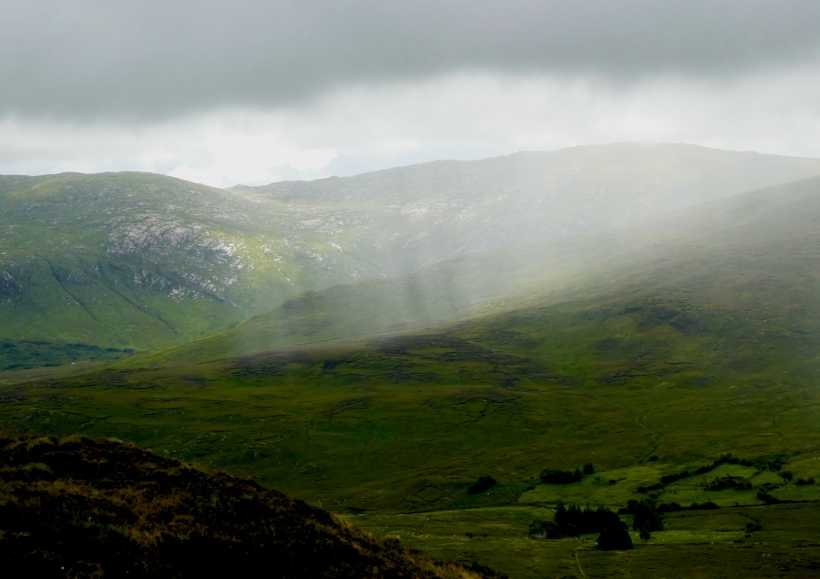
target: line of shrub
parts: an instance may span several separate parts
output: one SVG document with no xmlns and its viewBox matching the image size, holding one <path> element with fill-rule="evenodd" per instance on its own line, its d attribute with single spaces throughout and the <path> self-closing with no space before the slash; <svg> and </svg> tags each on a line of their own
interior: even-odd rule
<svg viewBox="0 0 820 579">
<path fill-rule="evenodd" d="M 662 476 L 657 483 L 639 486 L 636 490 L 638 493 L 645 494 L 663 490 L 666 486 L 693 476 L 702 475 L 710 472 L 725 464 L 729 464 L 779 472 L 785 480 L 791 480 L 793 474 L 788 471 L 781 471 L 787 459 L 784 455 L 776 455 L 754 459 L 746 459 L 737 457 L 727 452 L 710 463 L 701 466 L 691 471 L 686 470 Z M 739 487 L 726 487 L 730 489 Z"/>
<path fill-rule="evenodd" d="M 581 481 L 584 477 L 595 473 L 595 466 L 588 462 L 581 467 L 577 467 L 574 471 L 568 471 L 548 468 L 541 471 L 539 478 L 543 484 L 569 484 Z"/>
</svg>

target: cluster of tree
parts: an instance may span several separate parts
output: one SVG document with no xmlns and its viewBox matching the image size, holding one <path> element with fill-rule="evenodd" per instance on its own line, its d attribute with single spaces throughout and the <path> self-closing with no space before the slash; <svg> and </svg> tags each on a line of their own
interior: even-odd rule
<svg viewBox="0 0 820 579">
<path fill-rule="evenodd" d="M 497 481 L 491 476 L 485 475 L 480 477 L 473 483 L 472 483 L 468 489 L 468 494 L 478 494 L 486 491 L 492 488 L 497 485 Z"/>
<path fill-rule="evenodd" d="M 664 530 L 663 513 L 653 500 L 643 499 L 639 501 L 635 500 L 630 500 L 625 508 L 619 510 L 619 514 L 629 514 L 633 516 L 633 530 L 639 531 L 640 535 L 643 540 L 647 540 L 651 538 L 651 532 Z"/>
<path fill-rule="evenodd" d="M 801 486 L 814 485 L 815 483 L 815 478 L 813 477 L 809 477 L 807 478 L 798 478 L 795 482 L 796 485 Z"/>
<path fill-rule="evenodd" d="M 600 533 L 596 542 L 596 547 L 601 550 L 628 550 L 633 548 L 633 544 L 628 530 L 626 524 L 619 520 L 616 514 L 616 519 L 602 528 Z"/>
<path fill-rule="evenodd" d="M 556 509 L 554 519 L 563 536 L 576 536 L 588 533 L 599 532 L 613 517 L 617 518 L 617 514 L 604 507 L 591 508 L 589 507 L 583 508 L 576 505 L 559 505 Z"/>
<path fill-rule="evenodd" d="M 584 477 L 595 473 L 595 466 L 588 462 L 581 467 L 577 467 L 574 471 L 568 471 L 556 469 L 546 469 L 542 470 L 539 476 L 542 483 L 549 484 L 568 484 L 581 481 Z"/>
<path fill-rule="evenodd" d="M 603 507 L 593 508 L 582 508 L 576 505 L 558 505 L 555 512 L 554 522 L 546 521 L 535 521 L 530 525 L 529 534 L 533 537 L 555 539 L 566 537 L 575 537 L 583 534 L 598 533 L 597 548 L 604 550 L 623 550 L 632 548 L 632 543 L 627 526 L 620 518 L 617 513 Z"/>
</svg>

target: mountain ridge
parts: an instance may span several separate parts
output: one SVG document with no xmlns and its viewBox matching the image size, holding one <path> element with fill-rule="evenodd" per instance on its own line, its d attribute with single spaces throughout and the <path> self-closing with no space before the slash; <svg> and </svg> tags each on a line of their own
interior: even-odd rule
<svg viewBox="0 0 820 579">
<path fill-rule="evenodd" d="M 552 149 L 523 149 L 510 153 L 470 159 L 445 158 L 393 166 L 346 175 L 330 175 L 313 179 L 285 179 L 257 185 L 238 183 L 226 189 L 264 189 L 281 185 L 306 184 L 327 181 L 336 181 L 400 171 L 424 166 L 448 164 L 459 165 L 479 164 L 483 162 L 509 159 L 517 157 L 559 155 L 582 151 L 591 151 L 609 148 L 621 148 L 638 149 L 663 148 L 718 153 L 723 153 L 814 162 L 820 160 L 820 158 L 801 155 L 790 155 L 775 153 L 766 153 L 751 149 L 745 150 L 709 146 L 685 142 L 652 142 L 630 141 L 615 141 L 613 142 L 577 145 Z"/>
<path fill-rule="evenodd" d="M 649 222 L 699 202 L 725 198 L 758 186 L 820 173 L 820 161 L 721 151 L 684 145 L 612 145 L 569 149 L 546 153 L 524 153 L 469 162 L 427 164 L 299 185 L 313 191 L 308 197 L 263 189 L 222 190 L 156 174 L 129 172 L 88 175 L 72 173 L 41 177 L 0 177 L 0 313 L 6 322 L 0 331 L 2 341 L 52 341 L 52 352 L 43 350 L 43 363 L 72 358 L 66 344 L 85 344 L 89 349 L 158 350 L 205 336 L 275 309 L 305 293 L 365 281 L 390 291 L 390 281 L 416 275 L 418 291 L 407 288 L 407 322 L 435 321 L 502 292 L 504 286 L 492 270 L 515 273 L 517 261 L 540 262 L 528 247 L 560 248 L 579 239 Z M 474 272 L 462 271 L 455 277 L 471 281 L 452 287 L 453 307 L 423 312 L 422 302 L 412 306 L 431 285 L 444 291 L 451 282 L 445 270 L 463 259 L 465 269 L 473 254 L 491 255 Z M 433 281 L 424 278 L 438 264 L 443 264 Z M 38 364 L 36 357 L 27 356 L 25 364 Z"/>
</svg>

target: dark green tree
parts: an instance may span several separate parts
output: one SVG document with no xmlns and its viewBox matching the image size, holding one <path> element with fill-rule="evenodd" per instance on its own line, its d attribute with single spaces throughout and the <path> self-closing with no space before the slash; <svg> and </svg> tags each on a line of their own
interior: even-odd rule
<svg viewBox="0 0 820 579">
<path fill-rule="evenodd" d="M 633 548 L 633 544 L 626 524 L 621 521 L 613 512 L 614 517 L 608 519 L 602 528 L 596 543 L 597 550 L 628 550 Z"/>
<path fill-rule="evenodd" d="M 663 530 L 664 526 L 663 515 L 658 509 L 655 502 L 649 499 L 643 499 L 640 501 L 630 501 L 626 510 L 633 515 L 633 530 L 643 532 L 649 533 Z"/>
<path fill-rule="evenodd" d="M 476 494 L 484 492 L 494 487 L 498 482 L 491 476 L 485 475 L 478 478 L 468 489 L 468 494 Z"/>
</svg>

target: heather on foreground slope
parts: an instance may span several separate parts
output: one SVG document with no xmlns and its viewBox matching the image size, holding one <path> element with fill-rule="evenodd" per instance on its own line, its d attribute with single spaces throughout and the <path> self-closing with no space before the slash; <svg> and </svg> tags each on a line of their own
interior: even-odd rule
<svg viewBox="0 0 820 579">
<path fill-rule="evenodd" d="M 393 541 L 381 543 L 335 519 L 331 514 L 250 481 L 221 473 L 208 473 L 128 444 L 82 437 L 32 437 L 0 438 L 0 553 L 4 572 L 14 576 L 45 577 L 171 577 L 236 576 L 343 578 L 375 577 L 472 578 L 492 576 L 488 570 L 472 571 L 458 565 L 431 561 Z"/>
</svg>

